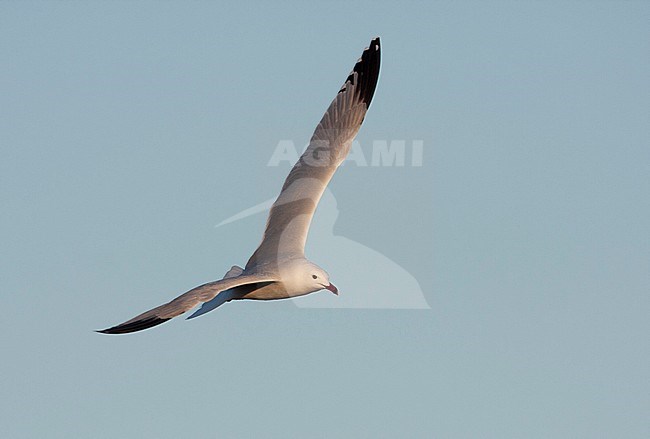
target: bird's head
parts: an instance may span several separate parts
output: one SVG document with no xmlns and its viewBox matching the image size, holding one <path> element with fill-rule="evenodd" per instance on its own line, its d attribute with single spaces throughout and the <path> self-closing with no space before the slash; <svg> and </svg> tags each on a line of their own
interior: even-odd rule
<svg viewBox="0 0 650 439">
<path fill-rule="evenodd" d="M 309 276 L 314 287 L 318 290 L 322 289 L 326 289 L 332 292 L 333 294 L 338 295 L 338 289 L 330 282 L 329 278 L 329 274 L 319 267 L 314 264 L 310 264 L 314 267 L 309 271 Z"/>
<path fill-rule="evenodd" d="M 334 294 L 338 295 L 338 289 L 330 282 L 328 273 L 317 265 L 307 260 L 299 260 L 287 267 L 287 276 L 283 276 L 288 287 L 295 293 L 306 293 L 318 291 L 323 289 L 327 289 Z"/>
</svg>

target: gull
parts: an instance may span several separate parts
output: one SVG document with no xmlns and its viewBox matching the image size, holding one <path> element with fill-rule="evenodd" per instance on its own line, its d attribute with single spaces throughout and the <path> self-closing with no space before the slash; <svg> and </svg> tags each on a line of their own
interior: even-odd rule
<svg viewBox="0 0 650 439">
<path fill-rule="evenodd" d="M 301 296 L 325 289 L 338 296 L 338 290 L 330 281 L 326 271 L 306 258 L 304 250 L 310 224 L 319 201 L 333 175 L 348 154 L 353 140 L 360 128 L 372 99 L 378 82 L 380 63 L 380 40 L 377 36 L 364 51 L 317 126 L 307 148 L 289 173 L 276 200 L 271 207 L 262 240 L 244 267 L 233 266 L 222 279 L 201 285 L 190 290 L 167 303 L 145 312 L 121 324 L 97 332 L 108 334 L 120 334 L 136 332 L 159 325 L 196 307 L 202 305 L 190 318 L 203 314 L 228 301 L 248 299 L 255 300 L 275 300 Z"/>
</svg>

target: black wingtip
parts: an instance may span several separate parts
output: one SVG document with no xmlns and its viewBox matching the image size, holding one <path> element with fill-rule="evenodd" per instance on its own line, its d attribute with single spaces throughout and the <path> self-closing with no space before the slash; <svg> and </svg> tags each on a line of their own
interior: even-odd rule
<svg viewBox="0 0 650 439">
<path fill-rule="evenodd" d="M 369 107 L 373 97 L 378 81 L 380 66 L 381 52 L 380 37 L 377 36 L 371 40 L 370 45 L 364 50 L 360 59 L 358 60 L 340 92 L 345 91 L 348 83 L 354 81 L 354 74 L 357 73 L 357 88 L 359 95 L 359 99 Z"/>
<path fill-rule="evenodd" d="M 121 324 L 107 329 L 94 331 L 96 332 L 106 334 L 122 334 L 135 332 L 150 328 L 161 324 L 171 319 L 168 318 L 151 317 L 145 319 L 129 323 Z"/>
</svg>

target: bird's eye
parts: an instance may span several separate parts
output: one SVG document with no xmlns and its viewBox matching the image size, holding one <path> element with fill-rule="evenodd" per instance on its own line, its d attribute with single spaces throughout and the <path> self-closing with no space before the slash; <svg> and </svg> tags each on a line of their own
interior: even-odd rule
<svg viewBox="0 0 650 439">
<path fill-rule="evenodd" d="M 317 275 L 312 275 L 313 280 L 314 279 L 317 279 Z"/>
</svg>

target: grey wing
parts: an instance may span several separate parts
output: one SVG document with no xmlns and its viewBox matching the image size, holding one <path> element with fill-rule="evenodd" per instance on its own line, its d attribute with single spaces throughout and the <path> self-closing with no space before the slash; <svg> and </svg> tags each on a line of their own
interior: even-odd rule
<svg viewBox="0 0 650 439">
<path fill-rule="evenodd" d="M 246 269 L 288 258 L 304 256 L 304 248 L 312 218 L 322 194 L 338 167 L 348 155 L 353 140 L 360 128 L 375 91 L 379 75 L 380 61 L 380 41 L 378 37 L 371 41 L 370 46 L 366 48 L 318 125 L 306 150 L 292 169 L 284 183 L 281 192 L 270 211 L 262 241 L 260 245 L 248 261 Z"/>
<path fill-rule="evenodd" d="M 201 307 L 188 317 L 186 318 L 189 320 L 198 317 L 211 311 L 234 298 L 235 291 L 237 291 L 238 287 L 234 287 L 234 288 L 221 292 L 212 299 L 202 304 Z M 238 276 L 243 273 L 243 268 L 236 266 L 232 266 L 230 270 L 224 275 L 224 279 Z"/>
<path fill-rule="evenodd" d="M 119 325 L 107 329 L 96 331 L 107 334 L 120 334 L 134 332 L 153 327 L 182 314 L 200 304 L 209 301 L 221 292 L 237 286 L 278 281 L 275 277 L 263 275 L 252 274 L 225 278 L 221 280 L 207 283 L 197 287 L 181 295 L 169 302 L 145 312 Z"/>
</svg>

